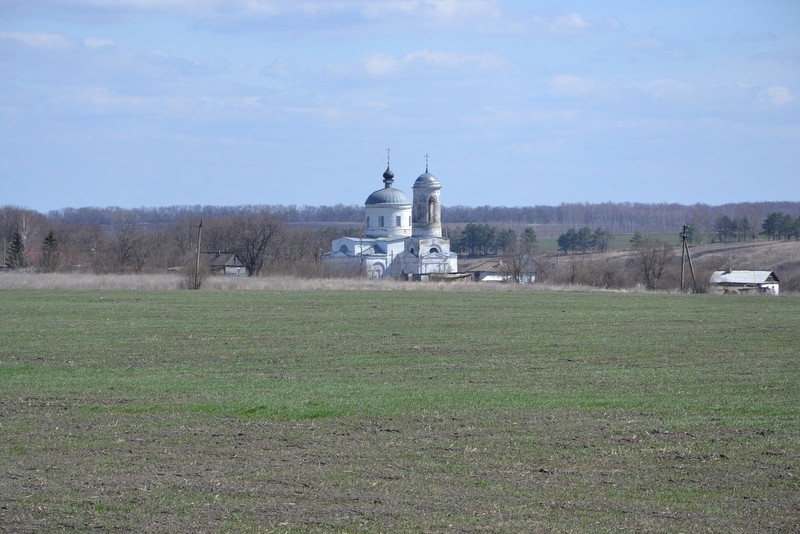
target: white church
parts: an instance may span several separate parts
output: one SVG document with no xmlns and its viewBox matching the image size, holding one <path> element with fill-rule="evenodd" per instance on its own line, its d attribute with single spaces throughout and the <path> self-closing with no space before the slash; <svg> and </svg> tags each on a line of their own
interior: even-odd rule
<svg viewBox="0 0 800 534">
<path fill-rule="evenodd" d="M 425 172 L 418 177 L 413 186 L 413 202 L 400 190 L 393 187 L 394 175 L 388 164 L 383 176 L 384 187 L 370 194 L 365 203 L 365 223 L 362 237 L 343 237 L 332 241 L 332 250 L 323 256 L 324 261 L 334 268 L 344 268 L 359 271 L 371 277 L 399 277 L 413 279 L 425 279 L 434 274 L 457 273 L 457 254 L 450 251 L 450 241 L 442 236 L 440 191 L 442 185 L 428 170 L 427 162 Z"/>
</svg>

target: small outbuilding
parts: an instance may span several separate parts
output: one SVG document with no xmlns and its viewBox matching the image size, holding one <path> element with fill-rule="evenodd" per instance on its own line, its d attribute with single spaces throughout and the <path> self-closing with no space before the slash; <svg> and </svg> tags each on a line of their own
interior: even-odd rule
<svg viewBox="0 0 800 534">
<path fill-rule="evenodd" d="M 516 275 L 516 280 L 514 280 L 513 269 L 502 260 L 492 259 L 494 260 L 487 260 L 472 266 L 465 271 L 470 275 L 472 280 L 478 282 L 508 282 L 515 281 L 519 283 L 526 283 L 531 284 L 535 282 L 536 276 L 535 272 L 527 271 L 523 271 Z"/>
<path fill-rule="evenodd" d="M 712 275 L 710 280 L 711 284 L 721 288 L 726 291 L 731 292 L 750 292 L 767 293 L 777 295 L 779 294 L 779 281 L 776 275 L 773 271 L 759 270 L 727 270 L 723 271 L 715 271 Z"/>
<path fill-rule="evenodd" d="M 247 270 L 245 264 L 237 254 L 228 252 L 203 252 L 200 257 L 208 267 L 210 273 L 215 275 L 236 276 L 247 276 Z"/>
</svg>

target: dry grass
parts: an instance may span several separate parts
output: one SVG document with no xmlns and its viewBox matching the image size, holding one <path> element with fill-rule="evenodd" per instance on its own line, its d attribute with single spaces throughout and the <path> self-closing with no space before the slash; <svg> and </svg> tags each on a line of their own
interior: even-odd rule
<svg viewBox="0 0 800 534">
<path fill-rule="evenodd" d="M 355 290 L 369 289 L 380 290 L 471 291 L 515 291 L 530 292 L 553 291 L 603 291 L 590 283 L 602 283 L 608 273 L 613 271 L 621 280 L 608 284 L 612 291 L 644 292 L 644 287 L 625 282 L 625 263 L 630 260 L 631 251 L 616 251 L 603 254 L 573 255 L 562 257 L 562 273 L 566 271 L 570 261 L 581 261 L 582 276 L 576 278 L 577 284 L 554 283 L 549 280 L 531 285 L 492 283 L 475 283 L 470 281 L 438 282 L 403 282 L 391 279 L 301 277 L 297 276 L 281 275 L 247 278 L 212 276 L 203 281 L 203 290 L 251 290 L 274 291 Z M 797 293 L 800 289 L 800 241 L 759 241 L 759 242 L 716 244 L 692 246 L 691 252 L 695 268 L 702 279 L 707 279 L 712 271 L 725 268 L 774 270 L 782 282 L 781 294 Z M 25 289 L 180 290 L 186 280 L 179 274 L 109 274 L 0 272 L 0 289 Z M 680 249 L 676 249 L 677 257 L 666 276 L 674 278 L 664 282 L 664 287 L 676 289 L 680 262 Z"/>
<path fill-rule="evenodd" d="M 181 286 L 182 278 L 177 275 L 166 274 L 150 275 L 141 275 L 127 274 L 123 275 L 107 274 L 57 273 L 3 272 L 0 276 L 0 289 L 54 289 L 58 290 L 77 289 L 118 290 L 176 290 Z"/>
<path fill-rule="evenodd" d="M 261 277 L 209 277 L 203 283 L 202 291 L 321 291 L 364 290 L 407 291 L 421 290 L 428 291 L 521 291 L 526 292 L 557 291 L 561 292 L 602 291 L 589 286 L 544 284 L 524 285 L 497 283 L 477 283 L 469 281 L 445 282 L 408 282 L 388 279 L 348 278 L 304 278 L 278 275 Z M 117 275 L 109 274 L 8 272 L 0 274 L 0 289 L 18 289 L 63 290 L 80 289 L 113 290 L 178 290 L 182 288 L 183 276 L 172 274 Z"/>
</svg>

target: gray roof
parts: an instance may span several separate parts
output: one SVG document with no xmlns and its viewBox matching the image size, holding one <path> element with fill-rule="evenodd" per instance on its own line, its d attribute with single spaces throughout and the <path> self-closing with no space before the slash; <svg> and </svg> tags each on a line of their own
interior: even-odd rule
<svg viewBox="0 0 800 534">
<path fill-rule="evenodd" d="M 414 184 L 414 187 L 423 186 L 428 186 L 426 187 L 435 186 L 439 186 L 440 184 L 436 177 L 430 174 L 427 170 L 417 178 Z"/>
<path fill-rule="evenodd" d="M 369 206 L 372 205 L 389 204 L 410 205 L 408 198 L 402 191 L 389 186 L 374 192 L 366 199 L 365 205 Z"/>
<path fill-rule="evenodd" d="M 763 270 L 732 270 L 730 271 L 715 271 L 711 277 L 711 283 L 722 284 L 735 284 L 739 285 L 746 284 L 761 284 L 769 282 L 777 284 L 778 280 L 774 272 Z"/>
<path fill-rule="evenodd" d="M 240 257 L 236 254 L 228 252 L 202 252 L 201 255 L 202 259 L 212 268 L 229 267 L 243 267 L 245 266 Z"/>
</svg>

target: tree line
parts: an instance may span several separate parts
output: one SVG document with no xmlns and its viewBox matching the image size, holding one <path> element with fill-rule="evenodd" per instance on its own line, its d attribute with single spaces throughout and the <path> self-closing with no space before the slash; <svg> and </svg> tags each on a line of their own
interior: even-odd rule
<svg viewBox="0 0 800 534">
<path fill-rule="evenodd" d="M 86 221 L 70 222 L 62 218 L 50 218 L 29 210 L 6 207 L 0 209 L 0 227 L 6 268 L 35 268 L 41 271 L 78 270 L 100 273 L 132 273 L 159 272 L 191 266 L 196 255 L 198 240 L 202 234 L 200 245 L 202 252 L 228 252 L 238 255 L 245 265 L 249 275 L 258 276 L 267 266 L 273 272 L 314 275 L 321 273 L 321 257 L 330 247 L 331 239 L 359 230 L 295 227 L 286 223 L 283 215 L 264 208 L 250 207 L 214 214 L 205 213 L 206 219 L 194 214 L 175 218 L 159 225 L 143 219 L 139 210 L 114 210 L 103 223 Z"/>
<path fill-rule="evenodd" d="M 480 206 L 476 207 L 455 206 L 443 207 L 442 216 L 444 222 L 452 224 L 479 223 L 500 224 L 533 224 L 539 237 L 557 237 L 568 229 L 587 226 L 591 228 L 603 228 L 614 234 L 631 234 L 637 231 L 644 233 L 657 233 L 670 232 L 688 223 L 699 229 L 711 230 L 720 217 L 726 216 L 733 220 L 762 221 L 772 212 L 786 213 L 795 218 L 800 216 L 800 202 L 781 201 L 777 202 L 752 202 L 732 203 L 715 206 L 704 204 L 685 205 L 673 203 L 650 204 L 646 203 L 567 203 L 555 206 L 505 207 Z"/>
<path fill-rule="evenodd" d="M 532 227 L 525 228 L 519 235 L 511 228 L 504 228 L 486 224 L 469 223 L 464 227 L 456 227 L 448 230 L 448 236 L 451 241 L 451 250 L 461 254 L 465 254 L 473 256 L 485 256 L 502 254 L 510 248 L 518 246 L 522 246 L 528 249 L 534 249 L 537 242 L 537 234 Z"/>
<path fill-rule="evenodd" d="M 794 218 L 790 215 L 786 213 L 774 212 L 767 217 L 762 224 L 762 234 L 772 240 L 779 239 L 796 239 L 800 238 L 800 217 Z"/>
<path fill-rule="evenodd" d="M 331 223 L 299 221 L 293 211 L 280 207 L 253 206 L 222 208 L 203 207 L 146 209 L 94 208 L 64 210 L 46 215 L 30 210 L 8 206 L 0 208 L 0 236 L 3 240 L 4 268 L 34 267 L 42 271 L 83 270 L 94 272 L 158 272 L 191 264 L 196 251 L 199 225 L 203 224 L 201 248 L 203 252 L 228 252 L 237 254 L 244 263 L 250 275 L 259 275 L 267 266 L 271 272 L 315 275 L 324 274 L 321 260 L 333 239 L 346 235 L 360 235 L 363 231 L 363 209 L 358 210 L 360 217 L 356 221 Z M 462 255 L 515 257 L 514 263 L 525 262 L 536 249 L 540 226 L 515 222 L 510 224 L 468 223 L 463 226 L 444 225 L 452 250 Z M 764 220 L 741 216 L 718 215 L 705 230 L 714 241 L 747 240 L 762 236 L 769 239 L 800 239 L 800 217 L 783 211 L 766 213 Z M 582 225 L 568 228 L 558 236 L 558 248 L 565 253 L 605 251 L 614 231 L 607 227 Z M 699 226 L 691 224 L 688 231 L 690 241 L 699 240 Z M 351 212 L 333 209 L 324 216 L 342 216 Z M 635 248 L 644 231 L 637 230 L 631 245 Z M 786 203 L 793 206 L 800 207 L 800 203 Z M 680 225 L 668 230 L 675 232 Z"/>
<path fill-rule="evenodd" d="M 533 225 L 539 237 L 556 237 L 570 228 L 603 228 L 614 234 L 631 234 L 636 231 L 647 233 L 669 232 L 688 223 L 698 228 L 712 230 L 723 216 L 732 222 L 761 221 L 773 212 L 785 213 L 794 218 L 800 216 L 800 202 L 746 202 L 712 206 L 705 204 L 686 205 L 671 203 L 648 204 L 644 203 L 567 203 L 556 206 L 501 207 L 483 206 L 442 206 L 442 220 L 447 225 L 486 224 L 499 226 L 520 225 Z M 363 220 L 363 206 L 338 204 L 333 206 L 293 206 L 271 205 L 230 207 L 222 206 L 179 206 L 131 209 L 84 207 L 50 211 L 44 216 L 48 219 L 75 223 L 109 225 L 119 212 L 133 213 L 141 224 L 166 224 L 189 217 L 204 219 L 233 216 L 242 211 L 265 210 L 280 216 L 288 224 L 359 226 Z M 732 239 L 728 226 L 723 232 L 725 239 Z M 738 228 L 734 232 L 739 236 L 747 232 Z"/>
<path fill-rule="evenodd" d="M 593 232 L 589 227 L 585 226 L 579 229 L 571 228 L 557 238 L 558 249 L 566 253 L 571 252 L 586 252 L 590 250 L 594 251 L 603 252 L 607 251 L 611 234 L 608 230 L 601 228 L 596 228 Z"/>
</svg>

